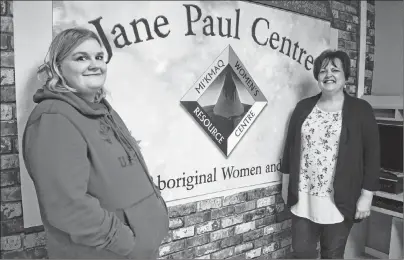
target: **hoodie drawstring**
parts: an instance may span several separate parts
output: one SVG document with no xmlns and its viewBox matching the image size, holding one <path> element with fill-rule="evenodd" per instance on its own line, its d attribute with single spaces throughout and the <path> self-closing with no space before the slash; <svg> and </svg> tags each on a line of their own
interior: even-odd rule
<svg viewBox="0 0 404 260">
<path fill-rule="evenodd" d="M 139 147 L 134 142 L 133 146 L 131 141 L 129 141 L 133 138 L 127 136 L 119 127 L 113 118 L 113 116 L 109 114 L 105 114 L 104 118 L 107 124 L 111 127 L 113 131 L 115 136 L 124 149 L 127 155 L 130 162 L 132 162 L 134 158 L 132 152 L 134 152 L 140 163 L 148 175 L 149 175 L 147 167 L 143 157 L 140 153 L 140 150 L 136 147 Z M 135 142 L 135 140 L 132 141 Z"/>
<path fill-rule="evenodd" d="M 134 159 L 131 151 L 133 151 L 135 154 L 139 162 L 143 168 L 152 185 L 153 188 L 158 196 L 161 197 L 160 192 L 160 191 L 154 183 L 152 178 L 149 173 L 145 162 L 143 157 L 140 152 L 136 143 L 135 142 L 132 146 L 132 142 L 130 140 L 131 138 L 126 135 L 125 134 L 119 127 L 114 120 L 112 115 L 110 114 L 106 114 L 103 118 L 107 124 L 111 127 L 113 131 L 115 136 L 124 149 L 128 157 L 129 162 L 131 163 Z M 135 140 L 132 141 L 136 142 Z"/>
<path fill-rule="evenodd" d="M 115 136 L 124 149 L 128 157 L 128 160 L 131 162 L 133 160 L 133 156 L 131 152 L 132 151 L 137 152 L 133 150 L 135 150 L 123 133 L 119 128 L 113 119 L 113 117 L 109 114 L 108 114 L 104 116 L 105 122 L 106 120 L 107 125 L 109 125 L 113 131 Z"/>
</svg>

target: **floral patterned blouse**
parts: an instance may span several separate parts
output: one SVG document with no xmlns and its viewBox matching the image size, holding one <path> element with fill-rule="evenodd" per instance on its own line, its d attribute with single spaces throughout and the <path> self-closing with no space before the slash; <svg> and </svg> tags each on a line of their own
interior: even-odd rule
<svg viewBox="0 0 404 260">
<path fill-rule="evenodd" d="M 344 218 L 335 205 L 333 197 L 333 184 L 338 151 L 342 120 L 342 111 L 332 112 L 327 112 L 322 110 L 316 105 L 303 123 L 301 133 L 301 154 L 300 165 L 299 188 L 299 202 L 291 208 L 292 213 L 298 216 L 310 219 L 314 222 L 322 224 L 330 224 L 342 222 Z"/>
</svg>

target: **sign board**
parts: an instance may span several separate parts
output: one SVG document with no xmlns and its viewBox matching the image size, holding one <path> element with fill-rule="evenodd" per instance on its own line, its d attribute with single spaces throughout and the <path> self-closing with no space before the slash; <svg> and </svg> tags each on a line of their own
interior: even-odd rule
<svg viewBox="0 0 404 260">
<path fill-rule="evenodd" d="M 19 138 L 20 142 L 27 118 L 33 107 L 32 95 L 41 84 L 36 80 L 35 72 L 45 56 L 53 35 L 67 28 L 81 26 L 91 29 L 101 37 L 108 62 L 108 72 L 106 86 L 109 93 L 107 98 L 123 119 L 135 138 L 139 140 L 141 149 L 155 182 L 160 188 L 165 199 L 170 202 L 186 199 L 199 200 L 201 196 L 214 196 L 219 192 L 244 188 L 280 180 L 281 156 L 288 120 L 295 105 L 301 98 L 316 94 L 319 90 L 312 74 L 314 58 L 325 49 L 336 45 L 332 40 L 332 32 L 329 22 L 246 1 L 143 1 L 55 1 L 51 3 L 15 2 L 15 28 L 17 107 Z M 25 226 L 41 225 L 34 188 L 27 173 L 21 156 L 21 176 Z M 42 26 L 31 29 L 33 19 Z M 41 11 L 31 12 L 35 5 L 46 7 L 34 9 Z M 37 52 L 32 53 L 32 46 L 37 47 Z"/>
</svg>

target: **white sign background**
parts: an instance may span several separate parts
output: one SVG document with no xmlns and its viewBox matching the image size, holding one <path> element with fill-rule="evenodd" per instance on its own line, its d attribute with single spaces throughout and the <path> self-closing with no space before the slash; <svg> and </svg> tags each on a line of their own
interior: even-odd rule
<svg viewBox="0 0 404 260">
<path fill-rule="evenodd" d="M 227 190 L 235 191 L 280 180 L 278 172 L 265 173 L 265 165 L 279 162 L 289 116 L 297 101 L 304 97 L 318 93 L 318 88 L 311 71 L 305 69 L 303 59 L 301 64 L 269 46 L 260 46 L 253 40 L 251 27 L 255 19 L 261 17 L 270 21 L 269 30 L 263 21 L 257 26 L 256 33 L 258 40 L 263 41 L 274 32 L 295 42 L 314 57 L 330 46 L 336 46 L 335 35 L 328 22 L 277 9 L 240 1 L 228 2 L 217 1 L 183 2 L 139 2 L 75 1 L 53 2 L 16 2 L 15 3 L 15 28 L 17 115 L 20 147 L 27 118 L 33 107 L 32 94 L 42 85 L 36 79 L 35 71 L 44 58 L 52 38 L 52 31 L 57 32 L 65 28 L 79 25 L 95 30 L 88 22 L 102 16 L 101 24 L 113 48 L 113 56 L 108 65 L 108 74 L 106 86 L 110 93 L 108 99 L 126 123 L 136 139 L 141 140 L 140 146 L 155 182 L 158 176 L 163 180 L 173 179 L 195 175 L 211 173 L 215 167 L 217 171 L 217 182 L 197 185 L 189 191 L 184 187 L 162 190 L 163 197 L 172 203 L 186 200 L 194 201 L 213 196 Z M 269 102 L 227 159 L 219 149 L 180 104 L 181 98 L 229 43 Z M 129 23 L 135 19 L 146 18 L 151 26 L 158 15 L 164 15 L 170 23 L 160 30 L 171 33 L 164 39 L 153 34 L 154 40 L 147 41 L 144 27 L 138 25 L 140 35 L 144 41 L 117 49 L 112 42 L 115 36 L 110 33 L 115 24 L 119 23 L 125 28 L 129 41 L 134 42 L 133 30 Z M 26 170 L 20 153 L 21 178 L 25 227 L 41 225 L 35 190 Z M 231 18 L 233 35 L 235 26 L 236 9 L 240 9 L 239 39 L 218 36 L 218 17 Z M 221 167 L 240 168 L 262 166 L 262 174 L 223 181 Z M 196 36 L 185 36 L 187 29 L 187 16 L 184 4 L 195 4 L 201 9 L 202 18 L 192 26 Z M 213 17 L 215 36 L 202 35 L 203 19 L 208 15 Z M 192 20 L 197 13 L 192 9 Z M 31 28 L 33 20 L 36 27 Z"/>
</svg>

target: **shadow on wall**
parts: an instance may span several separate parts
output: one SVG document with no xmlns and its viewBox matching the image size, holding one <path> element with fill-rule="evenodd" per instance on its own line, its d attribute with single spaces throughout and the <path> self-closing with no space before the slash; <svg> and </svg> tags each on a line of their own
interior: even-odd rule
<svg viewBox="0 0 404 260">
<path fill-rule="evenodd" d="M 18 91 L 20 95 L 19 94 L 18 100 L 17 109 L 19 117 L 18 118 L 18 124 L 21 133 L 23 133 L 24 128 L 28 118 L 35 105 L 33 101 L 33 96 L 37 90 L 43 87 L 44 83 L 38 78 L 37 73 L 37 69 L 41 64 L 37 64 L 37 66 L 32 68 L 29 72 L 25 85 L 21 86 L 16 86 L 22 88 Z"/>
<path fill-rule="evenodd" d="M 24 220 L 25 226 L 29 226 L 32 224 L 36 225 L 42 221 L 35 216 L 40 217 L 38 205 L 36 199 L 36 193 L 33 185 L 29 185 L 30 179 L 25 166 L 22 155 L 22 138 L 28 118 L 35 105 L 33 101 L 33 96 L 38 89 L 43 87 L 43 83 L 37 79 L 37 70 L 39 63 L 37 67 L 33 67 L 25 73 L 27 76 L 25 82 L 16 82 L 17 102 L 16 101 L 18 136 L 18 141 L 20 154 L 19 158 L 21 182 L 22 199 L 24 215 Z"/>
<path fill-rule="evenodd" d="M 297 87 L 299 91 L 297 91 L 297 95 L 298 100 L 304 99 L 317 94 L 319 93 L 319 89 L 317 85 L 317 83 L 314 87 L 313 84 L 313 79 L 308 77 L 304 77 L 297 85 Z"/>
</svg>

